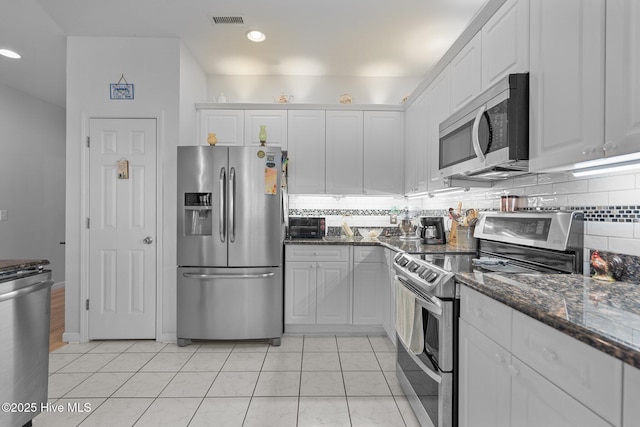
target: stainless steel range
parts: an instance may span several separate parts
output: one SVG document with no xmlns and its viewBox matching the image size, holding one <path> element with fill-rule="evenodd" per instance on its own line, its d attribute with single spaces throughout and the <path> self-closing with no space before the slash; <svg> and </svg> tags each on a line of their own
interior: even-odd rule
<svg viewBox="0 0 640 427">
<path fill-rule="evenodd" d="M 484 212 L 478 221 L 474 236 L 479 239 L 479 258 L 474 255 L 430 254 L 426 255 L 399 253 L 394 260 L 396 288 L 397 377 L 421 425 L 442 427 L 457 426 L 458 346 L 459 291 L 454 274 L 472 271 L 529 274 L 558 273 L 582 273 L 583 249 L 583 215 L 579 212 Z"/>
<path fill-rule="evenodd" d="M 405 253 L 399 253 L 394 260 L 397 305 L 396 310 L 397 352 L 396 375 L 418 419 L 423 426 L 456 426 L 457 402 L 457 381 L 456 377 L 457 359 L 457 320 L 459 313 L 459 302 L 453 267 L 459 265 L 470 267 L 473 255 L 428 255 L 429 260 Z"/>
</svg>

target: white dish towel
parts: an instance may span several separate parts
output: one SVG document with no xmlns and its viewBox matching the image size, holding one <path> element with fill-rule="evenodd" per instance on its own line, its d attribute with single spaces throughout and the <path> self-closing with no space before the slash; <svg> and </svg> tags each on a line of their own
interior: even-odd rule
<svg viewBox="0 0 640 427">
<path fill-rule="evenodd" d="M 396 331 L 407 349 L 415 354 L 419 354 L 423 352 L 424 344 L 422 310 L 416 306 L 415 294 L 404 286 L 396 276 L 395 280 L 396 290 Z"/>
</svg>

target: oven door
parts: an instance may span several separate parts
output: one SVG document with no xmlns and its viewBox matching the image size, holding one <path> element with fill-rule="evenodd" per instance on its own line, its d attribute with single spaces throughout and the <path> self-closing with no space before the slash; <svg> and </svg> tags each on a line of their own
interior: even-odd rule
<svg viewBox="0 0 640 427">
<path fill-rule="evenodd" d="M 404 278 L 396 276 L 397 280 L 404 286 L 416 294 L 416 309 L 421 310 L 422 318 L 421 329 L 413 332 L 424 335 L 424 346 L 418 355 L 408 349 L 398 334 L 396 373 L 400 383 L 421 425 L 442 427 L 454 425 L 455 392 L 454 387 L 454 350 L 453 346 L 455 336 L 454 319 L 454 311 L 455 301 L 447 301 L 421 294 Z"/>
</svg>

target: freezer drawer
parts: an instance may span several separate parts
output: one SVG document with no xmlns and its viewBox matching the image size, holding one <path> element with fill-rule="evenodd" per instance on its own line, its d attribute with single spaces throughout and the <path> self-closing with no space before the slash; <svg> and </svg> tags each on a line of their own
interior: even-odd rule
<svg viewBox="0 0 640 427">
<path fill-rule="evenodd" d="M 191 339 L 224 340 L 259 339 L 271 339 L 277 344 L 283 333 L 283 283 L 281 267 L 267 268 L 178 268 L 177 293 L 177 335 L 179 344 Z"/>
</svg>

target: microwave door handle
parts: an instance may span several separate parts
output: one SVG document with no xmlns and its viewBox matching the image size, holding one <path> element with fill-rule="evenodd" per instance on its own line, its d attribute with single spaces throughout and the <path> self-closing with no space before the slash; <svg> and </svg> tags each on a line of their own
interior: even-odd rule
<svg viewBox="0 0 640 427">
<path fill-rule="evenodd" d="M 479 136 L 479 130 L 480 122 L 485 111 L 485 107 L 483 104 L 480 108 L 477 113 L 473 124 L 472 133 L 472 145 L 475 153 L 477 157 L 481 162 L 485 163 L 485 156 L 480 145 Z"/>
<path fill-rule="evenodd" d="M 226 239 L 226 174 L 226 168 L 222 167 L 220 171 L 219 182 L 219 190 L 220 194 L 219 199 L 219 226 L 220 240 L 223 244 Z"/>
</svg>

